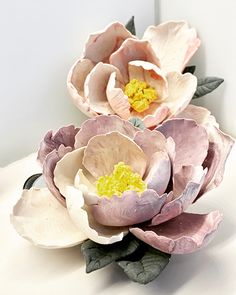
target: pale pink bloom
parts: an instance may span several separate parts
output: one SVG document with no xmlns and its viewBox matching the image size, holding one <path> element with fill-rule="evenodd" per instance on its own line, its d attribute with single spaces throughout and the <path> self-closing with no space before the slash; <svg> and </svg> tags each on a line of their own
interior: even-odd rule
<svg viewBox="0 0 236 295">
<path fill-rule="evenodd" d="M 74 103 L 82 112 L 91 117 L 103 114 L 108 115 L 115 114 L 126 120 L 132 117 L 139 117 L 144 123 L 146 127 L 156 126 L 164 120 L 168 118 L 172 117 L 182 111 L 189 103 L 197 87 L 197 78 L 190 73 L 182 74 L 182 72 L 188 62 L 200 45 L 200 41 L 194 28 L 190 28 L 187 23 L 183 21 L 179 22 L 170 21 L 156 26 L 151 26 L 147 28 L 141 41 L 134 36 L 120 23 L 112 23 L 102 31 L 93 34 L 89 37 L 85 47 L 83 55 L 77 60 L 70 70 L 67 81 L 68 89 Z M 148 109 L 141 112 L 137 112 L 132 108 L 124 91 L 125 85 L 134 78 L 145 82 L 156 90 L 157 95 L 157 99 L 150 104 Z"/>
</svg>

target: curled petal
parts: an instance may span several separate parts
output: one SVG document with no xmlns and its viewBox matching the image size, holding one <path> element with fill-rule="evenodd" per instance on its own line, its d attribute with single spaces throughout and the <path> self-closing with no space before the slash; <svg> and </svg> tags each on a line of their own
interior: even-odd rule
<svg viewBox="0 0 236 295">
<path fill-rule="evenodd" d="M 134 142 L 142 149 L 149 159 L 150 159 L 153 154 L 158 151 L 164 151 L 165 149 L 166 143 L 166 139 L 164 135 L 162 133 L 155 130 L 152 131 L 148 129 L 143 129 L 145 130 L 139 131 L 137 132 L 134 138 Z"/>
<path fill-rule="evenodd" d="M 194 166 L 202 165 L 203 162 L 207 155 L 208 147 L 209 145 L 207 132 L 206 132 L 205 128 L 197 124 L 195 121 L 187 119 L 172 119 L 165 122 L 156 129 L 164 134 L 166 138 L 170 137 L 174 140 L 175 144 L 175 150 L 176 152 L 174 164 L 174 171 L 176 172 L 183 166 L 193 165 Z"/>
<path fill-rule="evenodd" d="M 167 97 L 168 93 L 167 87 L 168 89 L 167 81 L 165 77 L 162 73 L 161 71 L 156 65 L 149 62 L 142 61 L 138 60 L 133 61 L 129 62 L 128 67 L 129 78 L 130 80 L 135 79 L 142 81 L 144 81 L 149 85 L 155 89 L 158 95 L 157 100 L 158 101 L 164 100 Z"/>
<path fill-rule="evenodd" d="M 134 127 L 132 123 L 123 120 L 117 116 L 105 116 L 101 115 L 93 119 L 86 120 L 82 125 L 80 130 L 76 136 L 75 139 L 75 148 L 79 148 L 87 145 L 89 140 L 93 137 L 100 134 L 105 134 L 114 131 L 120 132 L 120 133 L 125 135 L 132 139 L 133 139 L 137 131 L 141 130 L 135 127 Z"/>
<path fill-rule="evenodd" d="M 130 229 L 131 233 L 149 245 L 166 253 L 175 254 L 185 254 L 194 252 L 206 246 L 213 238 L 222 219 L 222 214 L 219 213 L 219 211 L 214 211 L 208 214 L 202 214 L 184 213 L 175 218 L 157 226 L 151 227 L 135 227 Z"/>
<path fill-rule="evenodd" d="M 47 188 L 39 189 L 32 188 L 29 190 L 24 190 L 21 198 L 14 207 L 11 217 L 11 221 L 17 232 L 23 237 L 39 247 L 48 248 L 62 248 L 71 247 L 81 243 L 88 238 L 80 231 L 76 227 L 70 218 L 67 211 L 51 194 Z"/>
<path fill-rule="evenodd" d="M 74 147 L 75 139 L 75 135 L 78 133 L 79 129 L 72 125 L 68 126 L 67 126 L 60 128 L 54 135 L 52 131 L 48 131 L 40 144 L 40 146 L 37 159 L 39 160 L 42 165 L 47 155 L 54 150 L 58 150 L 61 145 L 66 146 L 64 147 L 69 147 L 73 148 Z"/>
<path fill-rule="evenodd" d="M 111 54 L 117 50 L 124 41 L 125 39 L 129 38 L 133 38 L 132 34 L 119 22 L 115 22 L 105 28 L 105 30 L 101 31 L 95 33 L 90 35 L 85 47 L 84 53 L 84 57 L 89 59 L 95 63 L 102 62 L 107 63 Z"/>
<path fill-rule="evenodd" d="M 196 90 L 197 84 L 197 79 L 196 77 L 189 73 L 183 74 L 176 72 L 171 72 L 167 74 L 168 88 L 168 97 L 163 104 L 167 106 L 169 108 L 171 116 L 178 114 L 180 112 L 185 109 L 191 100 Z"/>
<path fill-rule="evenodd" d="M 139 196 L 135 191 L 125 191 L 121 197 L 114 196 L 109 199 L 105 198 L 105 197 L 100 199 L 97 205 L 92 205 L 92 212 L 95 219 L 101 224 L 109 226 L 126 226 L 141 223 L 145 221 L 150 220 L 153 216 L 159 212 L 165 201 L 167 196 L 167 194 L 160 196 L 152 189 L 148 189 Z"/>
<path fill-rule="evenodd" d="M 105 115 L 111 114 L 115 114 L 109 103 L 107 99 L 106 93 L 106 89 L 111 73 L 116 72 L 118 76 L 122 79 L 118 70 L 114 66 L 100 62 L 91 70 L 91 71 L 86 78 L 84 86 L 84 94 L 86 99 L 87 99 L 92 110 L 99 114 L 100 113 L 101 113 Z"/>
<path fill-rule="evenodd" d="M 95 242 L 102 244 L 111 244 L 122 240 L 124 236 L 128 233 L 128 229 L 125 227 L 116 227 L 104 226 L 98 223 L 94 218 L 91 212 L 91 206 L 85 205 L 84 200 L 82 196 L 82 192 L 78 190 L 73 187 L 68 186 L 66 196 L 67 208 L 70 216 L 74 223 L 78 228 L 78 230 L 81 230 L 87 237 Z"/>
<path fill-rule="evenodd" d="M 151 189 L 155 190 L 159 195 L 161 195 L 165 192 L 167 187 L 170 180 L 171 172 L 171 164 L 167 152 L 160 151 L 153 154 L 149 162 L 149 165 L 147 169 L 145 180 L 146 183 L 148 188 Z"/>
<path fill-rule="evenodd" d="M 167 118 L 170 113 L 169 107 L 168 107 L 165 105 L 160 104 L 159 106 L 156 106 L 156 110 L 152 113 L 154 114 L 143 114 L 144 116 L 143 121 L 144 125 L 148 128 L 150 127 L 154 127 L 161 123 Z"/>
<path fill-rule="evenodd" d="M 90 139 L 84 153 L 83 164 L 86 169 L 97 179 L 101 176 L 108 175 L 112 173 L 115 165 L 120 162 L 123 162 L 127 165 L 131 166 L 134 172 L 140 173 L 141 177 L 145 174 L 147 161 L 146 157 L 141 148 L 134 142 L 126 136 L 118 132 L 112 132 L 107 134 L 94 136 L 94 137 Z"/>
<path fill-rule="evenodd" d="M 151 225 L 157 225 L 167 221 L 179 215 L 187 209 L 190 204 L 194 201 L 198 194 L 203 184 L 205 178 L 206 172 L 201 166 L 197 167 L 190 166 L 188 167 L 183 167 L 178 173 L 174 175 L 174 191 L 172 196 L 172 200 L 167 203 L 162 207 L 161 212 L 152 219 Z"/>
<path fill-rule="evenodd" d="M 123 84 L 122 82 L 118 80 L 117 73 L 113 72 L 110 76 L 107 86 L 106 92 L 108 101 L 110 105 L 114 112 L 122 118 L 127 120 L 130 116 L 130 105 L 128 101 L 128 98 L 124 93 L 122 89 Z"/>
<path fill-rule="evenodd" d="M 119 69 L 124 79 L 124 80 L 126 84 L 129 80 L 128 65 L 130 61 L 139 60 L 143 61 L 147 61 L 156 65 L 159 66 L 159 61 L 154 52 L 149 42 L 148 41 L 132 39 L 126 39 L 117 51 L 113 53 L 110 57 L 110 63 L 115 66 Z"/>
<path fill-rule="evenodd" d="M 97 113 L 93 111 L 90 107 L 89 101 L 85 98 L 84 93 L 84 85 L 86 78 L 94 66 L 94 64 L 91 60 L 87 59 L 79 59 L 72 67 L 69 72 L 67 79 L 67 87 L 70 95 L 75 106 L 85 114 L 90 117 L 98 115 L 97 114 Z"/>
<path fill-rule="evenodd" d="M 65 205 L 65 198 L 56 185 L 54 181 L 54 174 L 55 168 L 58 162 L 59 161 L 68 153 L 72 151 L 72 147 L 65 147 L 61 145 L 58 150 L 54 150 L 50 153 L 47 156 L 44 162 L 43 167 L 43 175 L 47 186 L 50 191 L 58 200 L 64 207 Z"/>
<path fill-rule="evenodd" d="M 161 24 L 157 26 L 152 26 L 148 27 L 144 34 L 143 38 L 149 41 L 156 54 L 160 61 L 160 66 L 162 70 L 166 73 L 173 71 L 177 71 L 182 72 L 185 66 L 196 51 L 200 45 L 200 41 L 197 37 L 196 30 L 193 28 L 189 28 L 188 24 L 184 21 L 178 22 L 170 21 Z"/>
</svg>

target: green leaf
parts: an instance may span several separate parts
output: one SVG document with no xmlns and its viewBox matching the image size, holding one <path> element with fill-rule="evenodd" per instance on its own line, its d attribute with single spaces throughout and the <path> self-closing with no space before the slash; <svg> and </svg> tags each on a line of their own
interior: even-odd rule
<svg viewBox="0 0 236 295">
<path fill-rule="evenodd" d="M 183 74 L 188 73 L 194 74 L 195 70 L 196 70 L 196 66 L 194 64 L 193 66 L 189 66 L 185 67 L 185 68 L 183 72 Z"/>
<path fill-rule="evenodd" d="M 125 26 L 126 28 L 131 34 L 136 35 L 136 31 L 135 27 L 134 16 L 132 16 L 130 20 L 129 20 Z"/>
<path fill-rule="evenodd" d="M 207 78 L 202 78 L 198 79 L 197 88 L 197 89 L 193 97 L 193 99 L 201 97 L 211 92 L 221 85 L 224 81 L 224 79 L 216 77 L 205 77 Z"/>
<path fill-rule="evenodd" d="M 133 253 L 139 247 L 140 243 L 133 235 L 129 234 L 120 242 L 108 245 L 104 245 L 96 243 L 90 240 L 85 241 L 82 245 L 81 250 L 85 258 L 86 262 L 86 272 L 89 273 L 96 270 L 101 268 L 115 261 Z"/>
<path fill-rule="evenodd" d="M 42 173 L 37 173 L 39 174 L 35 174 L 29 177 L 25 182 L 23 186 L 23 189 L 28 189 L 28 190 L 32 187 L 34 183 L 38 178 L 42 176 Z"/>
<path fill-rule="evenodd" d="M 137 118 L 138 117 L 134 117 L 130 119 L 129 122 L 131 122 L 134 126 L 143 130 L 145 129 L 145 126 L 141 119 Z"/>
<path fill-rule="evenodd" d="M 133 256 L 131 255 L 130 259 L 124 260 L 117 262 L 119 266 L 123 269 L 125 273 L 132 281 L 137 282 L 141 284 L 146 284 L 154 280 L 163 270 L 169 262 L 171 255 L 162 252 L 144 244 L 140 252 L 140 247 L 138 256 L 136 251 Z"/>
</svg>

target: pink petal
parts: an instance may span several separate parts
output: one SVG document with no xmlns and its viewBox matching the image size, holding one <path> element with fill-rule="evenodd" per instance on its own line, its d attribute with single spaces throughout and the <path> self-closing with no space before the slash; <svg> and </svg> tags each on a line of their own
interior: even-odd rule
<svg viewBox="0 0 236 295">
<path fill-rule="evenodd" d="M 100 199 L 97 205 L 92 205 L 92 212 L 95 219 L 101 224 L 109 226 L 126 226 L 143 222 L 151 219 L 154 215 L 158 213 L 166 199 L 167 194 L 160 196 L 153 190 L 149 188 L 139 196 L 135 191 L 125 191 L 121 197 L 113 196 L 110 200 L 104 197 Z"/>
<path fill-rule="evenodd" d="M 91 70 L 91 71 L 87 76 L 85 81 L 84 88 L 84 94 L 89 103 L 91 109 L 97 113 L 100 113 L 105 115 L 110 114 L 114 114 L 114 112 L 111 107 L 107 99 L 106 93 L 106 89 L 111 73 L 116 72 L 120 79 L 122 79 L 119 72 L 114 66 L 100 62 Z"/>
<path fill-rule="evenodd" d="M 132 39 L 127 39 L 116 52 L 113 53 L 110 57 L 110 63 L 117 67 L 120 70 L 126 84 L 129 80 L 128 69 L 128 62 L 136 60 L 147 61 L 154 64 L 158 66 L 159 65 L 159 61 L 154 52 L 151 46 L 148 41 Z"/>
<path fill-rule="evenodd" d="M 168 156 L 167 152 L 160 151 L 153 154 L 149 162 L 149 166 L 148 166 L 146 174 L 145 181 L 147 183 L 147 187 L 154 190 L 160 195 L 161 195 L 165 192 L 167 187 L 170 180 L 171 172 L 171 167 L 170 160 Z"/>
<path fill-rule="evenodd" d="M 75 106 L 85 114 L 90 117 L 95 116 L 98 114 L 92 110 L 91 109 L 88 101 L 84 96 L 84 86 L 85 80 L 87 76 L 90 72 L 94 66 L 93 62 L 87 59 L 79 59 L 72 67 L 69 72 L 67 79 L 67 87 L 70 95 Z"/>
<path fill-rule="evenodd" d="M 122 89 L 123 85 L 123 82 L 119 81 L 117 77 L 117 73 L 113 72 L 110 76 L 107 86 L 106 93 L 108 101 L 110 105 L 114 112 L 122 118 L 126 120 L 128 120 L 130 116 L 130 105 L 128 101 L 128 98 L 124 93 Z"/>
<path fill-rule="evenodd" d="M 161 71 L 156 65 L 149 62 L 137 60 L 129 62 L 128 67 L 129 78 L 130 80 L 135 79 L 147 82 L 147 84 L 156 89 L 157 95 L 158 93 L 157 101 L 163 100 L 167 97 L 168 93 L 167 87 L 168 87 L 166 78 L 165 77 Z"/>
<path fill-rule="evenodd" d="M 175 116 L 178 118 L 180 118 L 191 119 L 195 121 L 199 124 L 202 125 L 206 125 L 204 124 L 209 123 L 209 120 L 210 118 L 214 118 L 211 114 L 209 110 L 203 107 L 201 107 L 189 104 L 185 109 Z M 212 123 L 215 120 L 213 119 Z M 216 121 L 215 124 L 217 127 Z"/>
<path fill-rule="evenodd" d="M 40 146 L 37 159 L 39 160 L 42 165 L 47 155 L 54 150 L 58 150 L 61 145 L 65 146 L 66 147 L 74 147 L 75 139 L 75 135 L 78 133 L 79 129 L 72 125 L 68 126 L 67 126 L 60 128 L 54 135 L 52 131 L 48 131 L 43 140 L 40 144 Z"/>
<path fill-rule="evenodd" d="M 117 50 L 124 41 L 125 39 L 134 37 L 120 22 L 116 22 L 109 25 L 102 31 L 97 32 L 91 35 L 90 36 L 86 44 L 84 52 L 84 57 L 89 59 L 94 62 L 97 63 L 101 61 L 107 63 L 111 54 Z"/>
<path fill-rule="evenodd" d="M 206 170 L 205 172 L 201 166 L 197 167 L 189 166 L 191 167 L 183 167 L 178 173 L 174 175 L 174 190 L 171 201 L 167 203 L 162 207 L 161 212 L 152 219 L 151 225 L 157 225 L 169 220 L 179 215 L 187 209 L 190 204 L 194 201 L 198 194 L 203 184 L 205 178 Z"/>
<path fill-rule="evenodd" d="M 131 166 L 134 172 L 140 173 L 141 177 L 145 174 L 147 161 L 146 156 L 138 145 L 126 136 L 118 132 L 111 132 L 111 133 L 100 135 L 95 136 L 89 141 L 84 153 L 83 164 L 88 171 L 96 178 L 98 178 L 101 176 L 108 175 L 112 173 L 114 168 L 114 165 L 120 162 L 123 162 L 127 165 Z"/>
<path fill-rule="evenodd" d="M 155 248 L 160 250 L 166 253 L 175 254 L 185 254 L 194 252 L 206 246 L 213 238 L 222 219 L 222 214 L 219 213 L 219 211 L 214 211 L 208 214 L 202 214 L 184 213 L 173 219 L 167 222 L 157 226 L 153 227 L 149 227 L 145 226 L 140 228 L 136 227 L 130 229 L 131 233 L 133 234 L 141 240 Z"/>
<path fill-rule="evenodd" d="M 172 137 L 175 143 L 176 154 L 174 164 L 174 171 L 178 171 L 182 166 L 186 166 L 190 165 L 197 166 L 202 165 L 203 162 L 207 155 L 208 147 L 209 145 L 207 132 L 206 132 L 205 128 L 197 124 L 195 121 L 187 119 L 172 119 L 168 120 L 158 127 L 157 130 L 164 134 L 166 138 Z"/>
<path fill-rule="evenodd" d="M 167 74 L 168 88 L 168 97 L 164 102 L 163 104 L 167 106 L 169 108 L 171 117 L 172 116 L 176 115 L 180 112 L 185 109 L 191 100 L 196 90 L 197 84 L 197 78 L 191 74 L 190 73 L 182 74 L 181 74 L 177 72 L 171 72 Z"/>
<path fill-rule="evenodd" d="M 71 147 L 65 147 L 61 145 L 58 150 L 54 150 L 50 153 L 47 156 L 44 162 L 43 167 L 43 175 L 48 188 L 50 191 L 57 199 L 64 207 L 65 205 L 65 199 L 64 197 L 59 190 L 54 181 L 54 171 L 57 164 L 65 155 L 73 150 Z"/>
<path fill-rule="evenodd" d="M 160 105 L 152 115 L 149 114 L 144 117 L 143 120 L 144 125 L 148 128 L 152 127 L 156 127 L 157 125 L 161 123 L 166 119 L 170 112 L 168 107 L 164 105 Z"/>
<path fill-rule="evenodd" d="M 133 126 L 133 124 L 127 121 L 123 120 L 117 116 L 102 116 L 102 115 L 92 119 L 86 120 L 82 125 L 80 130 L 76 136 L 75 139 L 75 148 L 79 148 L 87 145 L 89 140 L 93 137 L 100 134 L 105 134 L 114 131 L 116 131 L 129 137 L 129 138 L 133 139 L 135 135 L 140 129 L 137 128 Z"/>
<path fill-rule="evenodd" d="M 164 135 L 162 133 L 155 130 L 152 131 L 148 129 L 143 129 L 145 130 L 139 131 L 137 132 L 134 138 L 134 142 L 137 143 L 147 156 L 150 159 L 152 155 L 158 151 L 164 151 L 166 147 L 166 139 Z"/>
<path fill-rule="evenodd" d="M 174 71 L 182 72 L 185 66 L 196 51 L 200 45 L 200 41 L 197 37 L 195 29 L 189 27 L 186 22 L 178 22 L 170 21 L 161 24 L 157 26 L 152 26 L 148 27 L 144 34 L 143 39 L 148 40 L 153 48 L 155 53 L 160 60 L 160 66 L 162 70 L 166 73 Z"/>
</svg>

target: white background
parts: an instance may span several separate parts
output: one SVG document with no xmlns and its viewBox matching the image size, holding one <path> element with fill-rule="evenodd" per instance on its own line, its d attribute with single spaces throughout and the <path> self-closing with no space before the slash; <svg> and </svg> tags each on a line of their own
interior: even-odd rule
<svg viewBox="0 0 236 295">
<path fill-rule="evenodd" d="M 216 75 L 225 79 L 224 85 L 208 96 L 199 100 L 197 103 L 206 106 L 215 114 L 223 130 L 236 137 L 235 109 L 236 91 L 235 85 L 236 53 L 236 21 L 235 17 L 236 5 L 235 0 L 222 1 L 218 0 L 164 0 L 154 1 L 136 0 L 114 1 L 103 0 L 95 1 L 89 0 L 85 1 L 75 0 L 66 1 L 46 0 L 37 1 L 23 0 L 2 1 L 0 12 L 0 34 L 1 38 L 0 55 L 1 66 L 0 71 L 0 136 L 1 140 L 0 149 L 0 166 L 3 166 L 36 150 L 41 139 L 47 130 L 51 129 L 55 130 L 62 125 L 73 123 L 78 125 L 86 118 L 72 104 L 69 98 L 66 87 L 66 78 L 69 68 L 79 56 L 89 33 L 101 29 L 110 22 L 117 20 L 126 23 L 131 15 L 135 15 L 138 35 L 141 36 L 147 26 L 154 23 L 171 19 L 179 20 L 185 19 L 196 28 L 203 43 L 191 63 L 197 65 L 196 75 L 200 77 Z M 154 11 L 154 2 L 156 2 L 156 11 Z"/>
<path fill-rule="evenodd" d="M 0 11 L 0 34 L 1 38 L 0 53 L 0 119 L 0 166 L 3 166 L 36 150 L 43 135 L 50 129 L 56 130 L 60 126 L 71 123 L 78 125 L 86 118 L 72 105 L 66 87 L 66 77 L 70 67 L 80 55 L 89 33 L 102 29 L 109 23 L 117 20 L 125 23 L 135 14 L 138 35 L 141 36 L 147 26 L 154 23 L 154 1 L 140 0 L 111 1 L 105 0 L 94 1 L 90 0 L 83 1 L 77 0 L 64 1 L 50 0 L 33 1 L 29 0 L 13 0 L 1 1 Z"/>
</svg>

